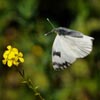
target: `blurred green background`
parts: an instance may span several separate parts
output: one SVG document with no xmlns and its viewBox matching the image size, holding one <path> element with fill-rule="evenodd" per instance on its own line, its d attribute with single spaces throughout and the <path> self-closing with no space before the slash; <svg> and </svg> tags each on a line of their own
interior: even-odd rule
<svg viewBox="0 0 100 100">
<path fill-rule="evenodd" d="M 2 55 L 4 51 L 9 44 L 19 49 L 19 51 L 23 52 L 25 61 L 24 63 L 20 65 L 25 71 L 25 73 L 26 77 L 30 77 L 32 79 L 34 86 L 39 86 L 39 90 L 42 95 L 45 99 L 46 100 L 100 100 L 100 0 L 0 0 L 0 100 L 39 100 L 39 98 L 35 98 L 33 92 L 28 89 L 28 88 L 21 84 L 20 83 L 22 79 L 18 72 L 13 68 L 7 68 L 9 67 L 3 65 L 2 62 Z M 51 58 L 52 45 L 55 37 L 55 33 L 49 36 L 44 36 L 45 33 L 50 31 L 52 28 L 48 22 L 47 22 L 46 18 L 49 18 L 56 27 L 62 26 L 80 31 L 87 35 L 89 35 L 95 38 L 94 43 L 93 50 L 91 54 L 87 57 L 83 59 L 78 59 L 72 66 L 65 70 L 56 72 L 52 67 L 52 63 Z"/>
</svg>

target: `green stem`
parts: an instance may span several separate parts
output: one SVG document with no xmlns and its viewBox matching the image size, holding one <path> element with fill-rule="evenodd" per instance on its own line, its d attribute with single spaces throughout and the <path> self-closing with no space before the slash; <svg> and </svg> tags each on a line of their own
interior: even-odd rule
<svg viewBox="0 0 100 100">
<path fill-rule="evenodd" d="M 25 77 L 24 73 L 24 69 L 22 72 L 16 67 L 16 68 L 18 72 L 22 77 L 24 81 L 23 83 L 27 84 L 27 86 L 31 89 L 32 89 L 35 94 L 36 97 L 37 95 L 40 99 L 41 100 L 45 100 L 37 90 L 37 88 L 34 89 L 33 84 L 31 80 L 32 79 L 25 79 L 24 75 Z"/>
<path fill-rule="evenodd" d="M 24 70 L 21 71 L 23 72 L 20 71 L 18 67 L 16 67 L 16 69 L 18 72 L 22 77 L 24 80 Z"/>
<path fill-rule="evenodd" d="M 27 83 L 28 87 L 34 91 L 35 95 L 39 97 L 40 99 L 41 100 L 45 100 L 37 90 L 37 87 L 33 88 L 33 84 L 30 78 L 29 80 L 28 78 Z"/>
</svg>

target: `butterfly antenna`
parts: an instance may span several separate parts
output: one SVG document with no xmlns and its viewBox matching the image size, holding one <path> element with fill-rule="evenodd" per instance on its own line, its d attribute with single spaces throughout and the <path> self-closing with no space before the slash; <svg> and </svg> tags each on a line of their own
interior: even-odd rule
<svg viewBox="0 0 100 100">
<path fill-rule="evenodd" d="M 52 23 L 49 19 L 48 17 L 47 20 L 49 22 L 53 29 L 55 29 L 54 25 Z"/>
<path fill-rule="evenodd" d="M 55 29 L 55 27 L 49 19 L 48 17 L 47 20 L 52 27 L 54 29 Z M 53 32 L 54 30 L 51 30 L 51 31 L 45 34 L 46 35 L 47 35 Z"/>
</svg>

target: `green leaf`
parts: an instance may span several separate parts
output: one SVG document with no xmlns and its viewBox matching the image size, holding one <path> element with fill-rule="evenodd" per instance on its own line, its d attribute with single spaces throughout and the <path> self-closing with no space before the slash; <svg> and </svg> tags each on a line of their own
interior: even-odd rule
<svg viewBox="0 0 100 100">
<path fill-rule="evenodd" d="M 21 15 L 24 17 L 29 19 L 32 15 L 34 15 L 35 12 L 38 5 L 36 4 L 38 4 L 37 1 L 38 0 L 21 0 L 23 1 L 19 2 L 18 9 Z"/>
</svg>

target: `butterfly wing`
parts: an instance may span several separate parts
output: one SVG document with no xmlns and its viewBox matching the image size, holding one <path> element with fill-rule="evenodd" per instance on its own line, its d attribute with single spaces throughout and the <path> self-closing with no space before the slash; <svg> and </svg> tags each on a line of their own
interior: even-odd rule
<svg viewBox="0 0 100 100">
<path fill-rule="evenodd" d="M 52 57 L 53 67 L 55 70 L 60 69 L 64 69 L 68 67 L 68 65 L 69 67 L 71 63 L 72 64 L 76 59 L 74 55 L 73 56 L 73 52 L 71 52 L 71 48 L 69 42 L 63 41 L 61 37 L 62 36 L 57 35 L 54 41 L 53 47 L 52 50 Z"/>
<path fill-rule="evenodd" d="M 66 68 L 72 64 L 77 58 L 82 58 L 86 56 L 91 52 L 92 48 L 92 39 L 94 39 L 88 36 L 83 35 L 83 36 L 82 38 L 78 38 L 69 36 L 65 35 L 67 36 L 61 36 L 57 35 L 54 41 L 52 52 L 52 60 L 54 69 L 62 69 Z"/>
<path fill-rule="evenodd" d="M 92 50 L 92 45 L 93 43 L 92 42 L 93 38 L 85 35 L 84 34 L 82 38 L 78 38 L 69 36 L 62 37 L 64 36 L 61 37 L 62 39 L 61 38 L 62 42 L 66 42 L 64 43 L 69 42 L 71 46 L 71 50 L 77 59 L 78 58 L 82 58 L 88 55 Z"/>
</svg>

